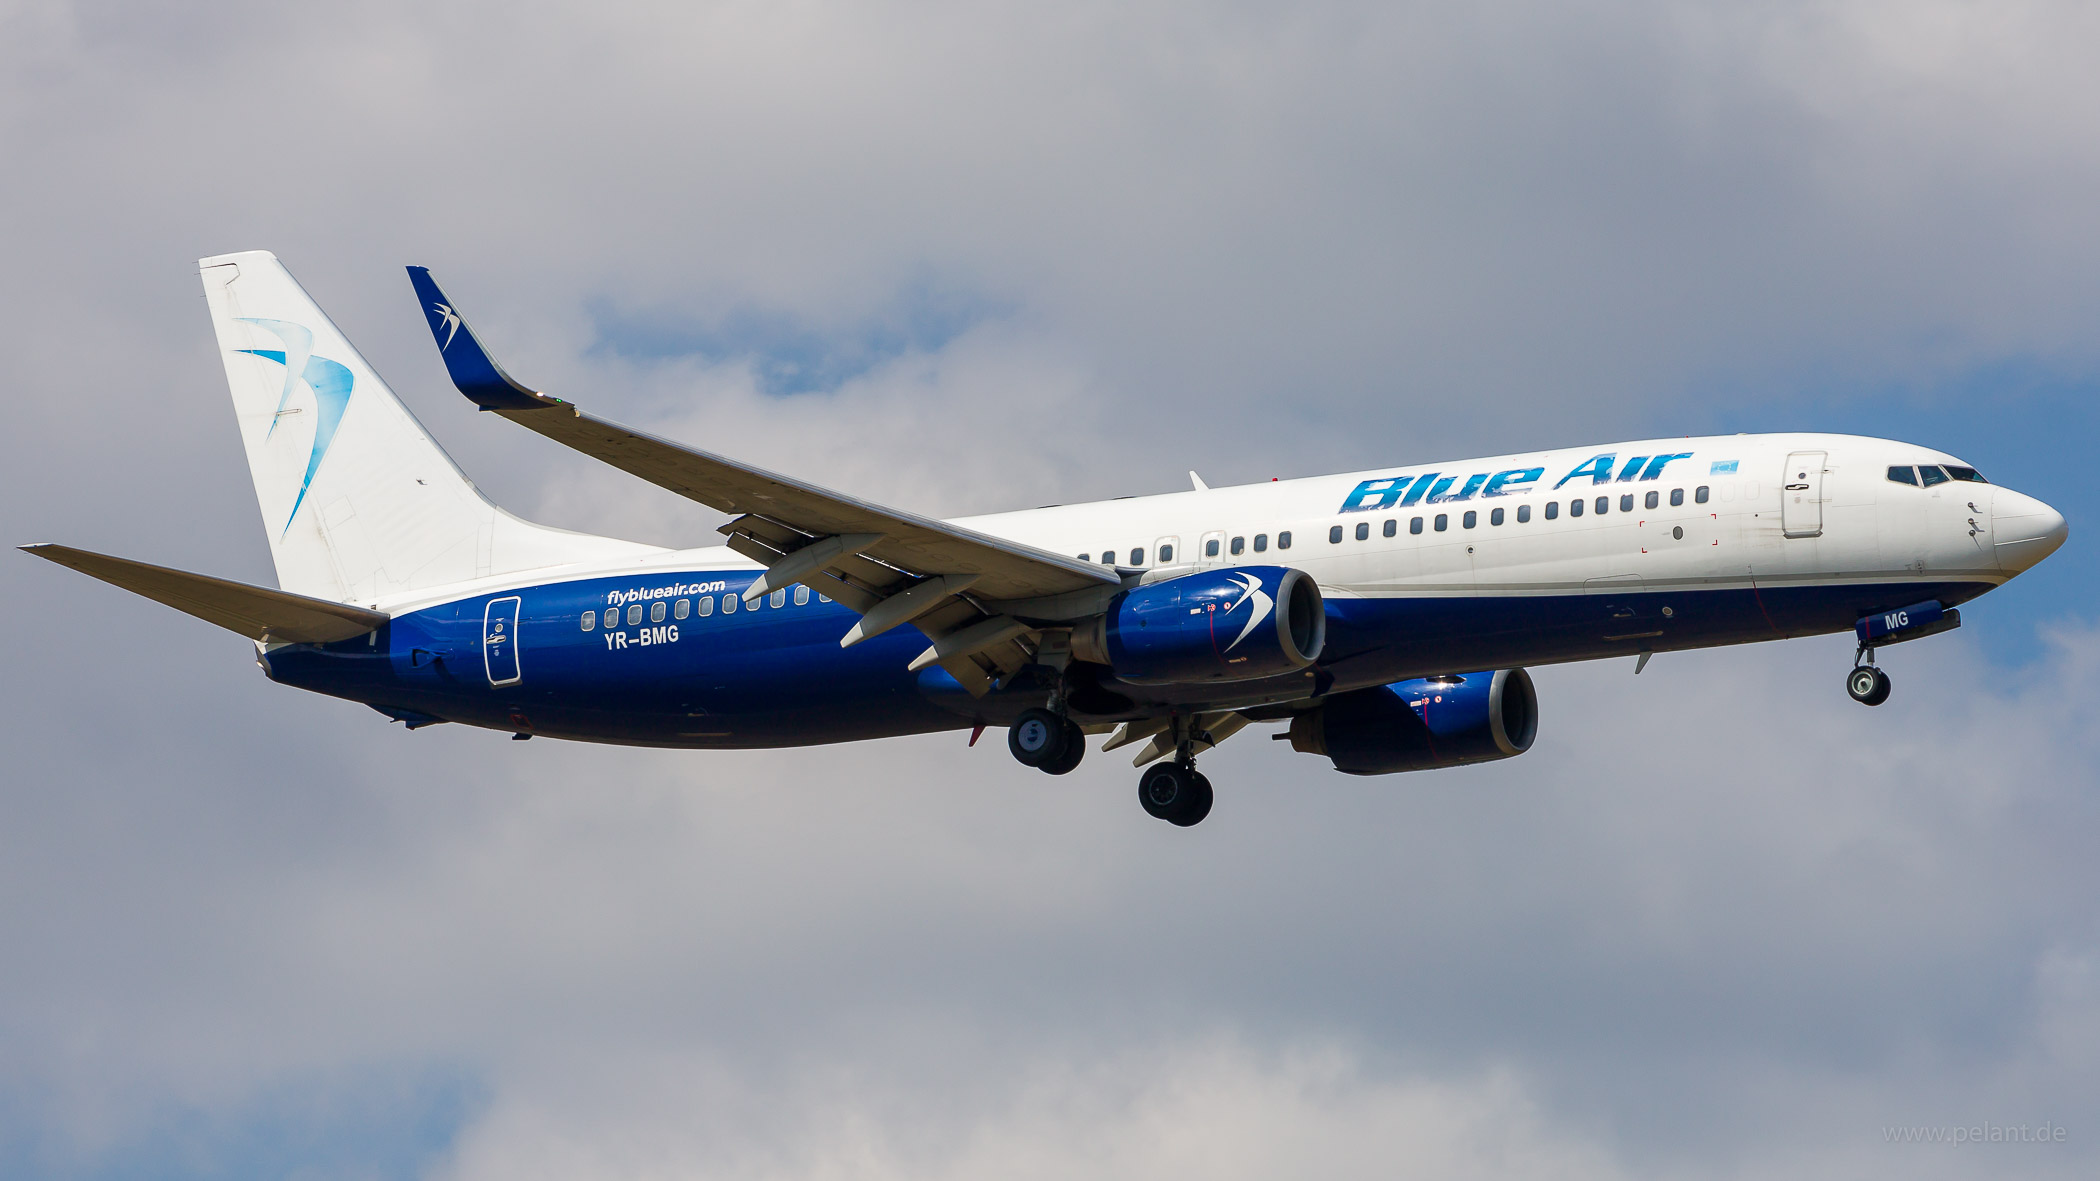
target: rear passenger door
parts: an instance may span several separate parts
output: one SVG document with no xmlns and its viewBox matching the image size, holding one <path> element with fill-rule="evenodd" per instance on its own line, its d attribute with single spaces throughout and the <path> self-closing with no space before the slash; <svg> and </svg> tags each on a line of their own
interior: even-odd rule
<svg viewBox="0 0 2100 1181">
<path fill-rule="evenodd" d="M 483 652 L 486 675 L 491 686 L 502 686 L 517 683 L 521 678 L 517 633 L 521 602 L 519 596 L 509 596 L 489 601 L 485 610 L 483 633 Z"/>
</svg>

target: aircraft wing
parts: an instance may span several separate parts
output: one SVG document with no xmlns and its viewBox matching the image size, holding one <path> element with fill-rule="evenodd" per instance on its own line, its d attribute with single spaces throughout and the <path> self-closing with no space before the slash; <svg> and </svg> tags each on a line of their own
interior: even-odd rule
<svg viewBox="0 0 2100 1181">
<path fill-rule="evenodd" d="M 172 569 L 55 544 L 21 546 L 26 552 L 86 574 L 240 634 L 264 642 L 321 643 L 345 640 L 368 633 L 387 623 L 390 616 L 350 605 Z"/>
<path fill-rule="evenodd" d="M 912 666 L 938 663 L 976 694 L 1034 660 L 1033 626 L 1002 611 L 1001 603 L 1112 593 L 1122 584 L 1114 570 L 876 504 L 618 425 L 516 382 L 493 358 L 423 267 L 407 268 L 453 383 L 476 404 L 585 454 L 735 518 L 721 528 L 730 546 L 768 569 L 746 594 L 747 600 L 794 583 L 806 584 L 864 616 L 840 642 L 848 645 L 909 621 L 935 642 Z"/>
</svg>

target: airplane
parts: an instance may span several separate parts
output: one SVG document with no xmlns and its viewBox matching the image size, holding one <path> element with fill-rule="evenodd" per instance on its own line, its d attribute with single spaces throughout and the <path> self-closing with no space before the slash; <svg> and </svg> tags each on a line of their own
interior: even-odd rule
<svg viewBox="0 0 2100 1181">
<path fill-rule="evenodd" d="M 199 269 L 278 577 L 275 590 L 48 543 L 24 550 L 247 636 L 270 680 L 365 704 L 412 730 L 447 721 L 530 737 L 683 748 L 779 748 L 940 731 L 1005 727 L 1012 757 L 1052 775 L 1072 772 L 1097 736 L 1103 752 L 1134 746 L 1142 808 L 1184 828 L 1210 813 L 1214 790 L 1195 759 L 1252 724 L 1282 725 L 1271 737 L 1357 776 L 1452 767 L 1517 756 L 1533 745 L 1541 711 L 1527 666 L 1663 653 L 1852 630 L 1858 642 L 1846 692 L 1871 707 L 1890 696 L 1877 649 L 1958 628 L 1961 605 L 2034 566 L 2066 541 L 2064 516 L 1949 454 L 1898 441 L 1838 434 L 1767 434 L 1647 440 L 1211 488 L 1192 472 L 1190 491 L 947 520 L 919 516 L 617 425 L 512 379 L 424 267 L 407 272 L 451 381 L 479 408 L 726 515 L 721 546 L 672 549 L 546 527 L 509 515 L 480 493 L 271 252 L 201 258 Z"/>
</svg>

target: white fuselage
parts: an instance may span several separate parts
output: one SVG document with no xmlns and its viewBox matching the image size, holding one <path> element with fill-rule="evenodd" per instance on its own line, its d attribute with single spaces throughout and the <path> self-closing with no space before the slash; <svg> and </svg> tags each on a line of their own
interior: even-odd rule
<svg viewBox="0 0 2100 1181">
<path fill-rule="evenodd" d="M 1869 437 L 1803 433 L 1649 440 L 1464 460 L 1408 464 L 1357 472 L 957 518 L 959 526 L 1163 579 L 1208 567 L 1259 564 L 1302 568 L 1330 598 L 1519 596 L 1581 593 L 1605 586 L 1668 588 L 1967 582 L 1996 585 L 2034 564 L 2062 542 L 2063 518 L 2037 499 L 1991 484 L 1950 479 L 1927 486 L 1892 482 L 1890 466 L 1961 465 L 1960 459 L 1925 447 Z M 573 568 L 573 572 L 757 568 L 724 547 L 705 547 Z M 459 583 L 381 604 L 399 611 L 455 597 L 476 585 Z"/>
</svg>

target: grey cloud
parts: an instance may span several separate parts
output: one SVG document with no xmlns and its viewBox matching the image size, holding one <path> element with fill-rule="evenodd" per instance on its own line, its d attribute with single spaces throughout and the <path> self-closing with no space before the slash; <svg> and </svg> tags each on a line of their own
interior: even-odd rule
<svg viewBox="0 0 2100 1181">
<path fill-rule="evenodd" d="M 308 1088 L 354 1112 L 430 1078 L 463 1125 L 450 1174 L 1177 1172 L 1308 1161 L 1348 1173 L 1623 1174 L 2090 1172 L 2099 1007 L 2091 871 L 2095 637 L 2073 625 L 2036 666 L 1996 669 L 1966 639 L 2023 624 L 1985 601 L 1964 633 L 1901 652 L 1897 700 L 1869 715 L 1836 698 L 1843 644 L 1823 641 L 1544 673 L 1546 738 L 1522 760 L 1447 775 L 1352 781 L 1250 733 L 1212 757 L 1227 797 L 1201 830 L 1171 833 L 1135 815 L 1127 766 L 1102 756 L 1055 784 L 955 735 L 810 751 L 669 755 L 390 727 L 363 708 L 273 689 L 234 640 L 27 558 L 0 563 L 6 787 L 0 790 L 0 1137 L 59 1175 L 139 1158 L 175 1123 L 264 1120 L 272 1093 Z M 268 566 L 189 259 L 218 249 L 275 248 L 498 500 L 556 523 L 691 545 L 711 518 L 475 414 L 445 388 L 397 264 L 434 266 L 520 375 L 619 418 L 908 506 L 953 514 L 1177 487 L 1191 465 L 1216 482 L 1691 426 L 1688 393 L 1724 386 L 1762 414 L 1800 416 L 1793 378 L 1929 385 L 2005 356 L 2092 367 L 2092 18 L 2077 7 L 1846 6 L 805 8 L 368 8 L 27 6 L 0 16 L 0 145 L 17 167 L 1 206 L 16 231 L 0 313 L 11 395 L 0 513 L 17 543 L 52 538 L 266 582 Z M 820 327 L 893 323 L 908 285 L 925 274 L 1011 309 L 785 400 L 735 351 L 660 359 L 603 350 L 593 308 L 700 318 L 747 306 Z M 2071 1125 L 2070 1145 L 1965 1157 L 1883 1145 L 1881 1125 L 2043 1117 Z M 315 1171 L 356 1171 L 345 1147 Z"/>
</svg>

